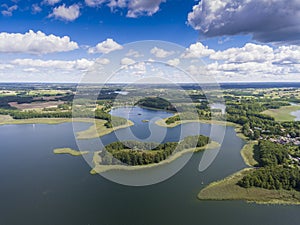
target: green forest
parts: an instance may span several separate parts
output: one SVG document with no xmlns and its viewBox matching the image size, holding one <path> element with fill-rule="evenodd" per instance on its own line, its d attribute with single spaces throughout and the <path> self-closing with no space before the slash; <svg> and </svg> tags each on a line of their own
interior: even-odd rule
<svg viewBox="0 0 300 225">
<path fill-rule="evenodd" d="M 258 146 L 258 159 L 260 167 L 255 169 L 244 177 L 237 183 L 242 187 L 247 188 L 254 187 L 258 187 L 268 189 L 273 189 L 300 190 L 300 171 L 298 167 L 292 166 L 289 162 L 290 160 L 288 152 L 289 152 L 289 147 L 269 141 L 265 140 L 260 140 Z"/>
</svg>

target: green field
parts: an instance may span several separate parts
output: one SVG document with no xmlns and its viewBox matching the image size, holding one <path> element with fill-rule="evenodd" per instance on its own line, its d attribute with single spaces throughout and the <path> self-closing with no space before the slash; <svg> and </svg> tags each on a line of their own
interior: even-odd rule
<svg viewBox="0 0 300 225">
<path fill-rule="evenodd" d="M 300 110 L 300 106 L 285 106 L 278 109 L 270 109 L 262 112 L 262 114 L 265 114 L 274 117 L 276 121 L 294 121 L 296 117 L 290 114 L 291 112 L 295 111 Z"/>
</svg>

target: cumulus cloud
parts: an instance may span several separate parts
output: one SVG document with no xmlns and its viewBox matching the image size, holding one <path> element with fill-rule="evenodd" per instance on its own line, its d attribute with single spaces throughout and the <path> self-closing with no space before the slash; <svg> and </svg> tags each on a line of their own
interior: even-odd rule
<svg viewBox="0 0 300 225">
<path fill-rule="evenodd" d="M 14 11 L 18 9 L 18 7 L 19 6 L 15 5 L 9 7 L 5 4 L 3 4 L 2 7 L 5 8 L 5 9 L 1 11 L 2 15 L 5 16 L 12 16 L 13 12 Z"/>
<path fill-rule="evenodd" d="M 135 18 L 140 16 L 143 15 L 151 16 L 157 12 L 158 12 L 160 4 L 166 1 L 167 0 L 150 0 L 152 1 L 146 0 L 130 0 L 128 4 L 128 10 L 127 17 Z"/>
<path fill-rule="evenodd" d="M 174 54 L 174 51 L 167 51 L 163 49 L 155 47 L 153 48 L 152 48 L 150 52 L 152 53 L 150 54 L 152 54 L 158 58 L 165 58 Z"/>
<path fill-rule="evenodd" d="M 206 57 L 214 53 L 215 51 L 213 49 L 209 49 L 208 47 L 203 45 L 202 43 L 198 42 L 197 43 L 191 44 L 189 48 L 188 47 L 184 53 L 183 53 L 181 57 L 184 58 L 199 58 Z"/>
<path fill-rule="evenodd" d="M 70 6 L 69 7 L 64 4 L 60 6 L 54 8 L 53 11 L 48 17 L 53 17 L 60 20 L 69 21 L 73 21 L 77 19 L 79 17 L 80 13 L 80 9 L 79 5 L 75 4 L 74 4 Z"/>
<path fill-rule="evenodd" d="M 88 49 L 88 53 L 92 54 L 99 53 L 106 54 L 113 51 L 118 50 L 124 49 L 123 48 L 123 47 L 112 39 L 110 38 L 109 38 L 104 41 L 100 43 L 99 43 L 94 47 Z"/>
<path fill-rule="evenodd" d="M 247 43 L 244 47 L 240 48 L 230 48 L 224 51 L 220 51 L 216 52 L 210 56 L 211 59 L 218 60 L 224 60 L 227 62 L 235 62 L 239 63 L 240 62 L 261 62 L 272 61 L 274 58 L 274 53 L 273 48 L 270 47 L 266 45 L 261 45 L 249 43 Z"/>
<path fill-rule="evenodd" d="M 188 23 L 195 29 L 201 31 L 201 34 L 207 37 L 221 36 L 226 35 L 248 34 L 252 34 L 254 39 L 263 42 L 299 42 L 300 38 L 300 1 L 296 0 L 287 1 L 285 0 L 201 0 L 198 4 L 194 6 L 192 11 L 188 15 Z"/>
<path fill-rule="evenodd" d="M 31 30 L 25 34 L 17 33 L 8 33 L 4 32 L 0 33 L 0 53 L 21 53 L 40 54 L 44 54 L 56 52 L 64 52 L 74 50 L 78 48 L 78 44 L 76 42 L 70 41 L 70 38 L 68 36 L 60 37 L 53 35 L 47 35 L 40 31 L 36 32 Z"/>
</svg>

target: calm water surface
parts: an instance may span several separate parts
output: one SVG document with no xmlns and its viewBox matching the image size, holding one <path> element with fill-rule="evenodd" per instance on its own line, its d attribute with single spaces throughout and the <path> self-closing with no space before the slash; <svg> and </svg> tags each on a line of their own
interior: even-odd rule
<svg viewBox="0 0 300 225">
<path fill-rule="evenodd" d="M 181 171 L 171 178 L 159 184 L 143 187 L 132 187 L 116 184 L 98 175 L 89 175 L 90 167 L 82 157 L 74 157 L 67 155 L 53 155 L 52 150 L 58 147 L 68 147 L 77 148 L 71 122 L 57 125 L 8 125 L 0 126 L 0 177 L 1 181 L 0 190 L 0 225 L 195 225 L 252 225 L 256 224 L 269 225 L 290 225 L 299 224 L 300 218 L 300 206 L 276 206 L 249 204 L 239 201 L 199 201 L 196 197 L 199 190 L 212 181 L 217 180 L 245 167 L 239 152 L 244 143 L 240 138 L 236 137 L 233 127 L 227 127 L 225 138 L 221 150 L 213 164 L 206 171 L 199 173 L 198 166 L 203 153 L 194 154 L 190 161 Z M 169 113 L 135 108 L 132 115 L 135 119 L 136 126 L 117 131 L 118 135 L 124 138 L 129 129 L 140 138 L 147 138 L 150 134 L 147 123 L 142 123 L 141 120 L 157 116 L 166 117 Z M 178 139 L 179 127 L 169 129 L 165 141 L 170 141 Z M 109 134 L 102 138 L 104 143 L 109 143 L 116 140 L 116 134 Z M 208 134 L 211 126 L 204 123 L 201 127 L 201 134 Z M 185 124 L 183 129 L 193 132 L 195 124 Z M 88 128 L 89 124 L 80 124 L 82 129 Z M 85 141 L 92 146 L 94 140 Z M 122 109 L 114 113 L 122 115 Z M 179 159 L 172 163 L 181 163 Z M 136 116 L 136 112 L 143 115 Z M 157 136 L 150 137 L 155 140 Z"/>
</svg>

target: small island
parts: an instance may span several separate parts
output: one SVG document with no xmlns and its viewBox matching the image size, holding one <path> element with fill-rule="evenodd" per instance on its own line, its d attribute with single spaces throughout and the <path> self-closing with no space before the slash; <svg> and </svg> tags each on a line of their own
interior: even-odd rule
<svg viewBox="0 0 300 225">
<path fill-rule="evenodd" d="M 159 144 L 157 143 L 148 143 L 133 141 L 114 142 L 105 146 L 103 150 L 94 153 L 94 157 L 93 161 L 96 166 L 91 170 L 91 174 L 94 174 L 116 169 L 123 170 L 131 170 L 149 168 L 155 166 L 161 165 L 165 163 L 169 163 L 186 153 L 197 152 L 202 151 L 206 149 L 213 149 L 219 147 L 218 143 L 210 140 L 207 136 L 200 135 L 196 136 L 189 136 L 185 138 L 179 142 L 168 142 Z"/>
<path fill-rule="evenodd" d="M 74 156 L 79 156 L 84 155 L 89 153 L 89 151 L 80 151 L 69 148 L 56 148 L 58 149 L 54 149 L 53 152 L 53 153 L 58 154 L 68 154 Z"/>
<path fill-rule="evenodd" d="M 134 105 L 137 105 L 141 107 L 153 109 L 160 110 L 164 110 L 176 112 L 176 110 L 174 106 L 168 101 L 160 97 L 147 97 L 142 99 L 141 99 Z"/>
</svg>

